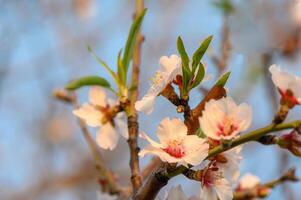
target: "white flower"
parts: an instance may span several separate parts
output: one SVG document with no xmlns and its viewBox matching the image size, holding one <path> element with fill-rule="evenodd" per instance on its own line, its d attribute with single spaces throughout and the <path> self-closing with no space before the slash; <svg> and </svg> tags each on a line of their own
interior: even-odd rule
<svg viewBox="0 0 301 200">
<path fill-rule="evenodd" d="M 301 0 L 295 0 L 293 4 L 292 3 L 291 12 L 292 18 L 295 23 L 300 26 L 301 26 Z"/>
<path fill-rule="evenodd" d="M 242 145 L 227 151 L 221 154 L 223 156 L 226 158 L 226 163 L 217 163 L 217 165 L 220 171 L 222 171 L 225 178 L 230 181 L 230 182 L 233 186 L 237 181 L 240 175 L 239 165 L 241 160 L 242 160 L 241 149 L 242 151 Z"/>
<path fill-rule="evenodd" d="M 214 168 L 207 168 L 204 172 L 201 182 L 201 187 L 200 198 L 205 200 L 231 200 L 233 199 L 233 195 L 232 188 L 230 184 L 224 177 L 222 172 L 216 168 L 212 167 Z"/>
<path fill-rule="evenodd" d="M 165 56 L 161 57 L 159 62 L 160 66 L 160 68 L 156 73 L 152 80 L 152 84 L 146 95 L 139 101 L 136 102 L 135 106 L 136 110 L 145 112 L 146 114 L 150 114 L 153 110 L 155 99 L 164 89 L 164 88 L 176 78 L 176 76 L 181 74 L 181 58 L 176 55 L 172 55 L 169 57 Z"/>
<path fill-rule="evenodd" d="M 252 112 L 251 107 L 244 103 L 237 106 L 231 97 L 226 97 L 218 100 L 211 100 L 205 105 L 205 109 L 202 114 L 202 117 L 199 118 L 200 126 L 203 132 L 210 138 L 217 140 L 224 139 L 228 140 L 238 136 L 236 135 L 245 130 L 250 126 L 252 119 Z"/>
<path fill-rule="evenodd" d="M 208 154 L 209 144 L 207 144 L 205 140 L 195 135 L 187 135 L 187 128 L 183 122 L 178 119 L 174 119 L 164 118 L 160 124 L 157 131 L 157 135 L 160 141 L 160 143 L 155 142 L 144 133 L 141 134 L 142 137 L 149 141 L 150 145 L 149 145 L 138 154 L 143 157 L 147 154 L 153 154 L 159 156 L 162 161 L 172 163 L 178 163 L 187 166 L 187 164 L 196 165 L 200 164 L 204 160 Z"/>
<path fill-rule="evenodd" d="M 177 185 L 179 186 L 173 187 L 167 192 L 166 193 L 164 197 L 162 198 L 158 198 L 157 196 L 156 200 L 200 200 L 199 198 L 193 197 L 187 198 L 181 186 L 182 185 Z"/>
<path fill-rule="evenodd" d="M 106 94 L 101 88 L 97 87 L 91 87 L 89 94 L 89 99 L 90 103 L 85 103 L 79 108 L 73 111 L 73 114 L 82 119 L 91 127 L 98 127 L 100 128 L 97 134 L 96 139 L 97 143 L 101 148 L 113 150 L 116 146 L 118 142 L 119 136 L 119 132 L 123 137 L 128 138 L 127 124 L 125 121 L 125 113 L 119 113 L 115 116 L 114 120 L 108 122 L 102 123 L 103 118 L 105 114 L 114 104 L 110 99 L 107 100 Z"/>
<path fill-rule="evenodd" d="M 97 200 L 117 200 L 118 198 L 118 196 L 116 195 L 112 195 L 105 193 L 101 192 L 97 192 Z"/>
<path fill-rule="evenodd" d="M 239 185 L 239 189 L 243 189 L 241 190 L 247 189 L 251 189 L 255 187 L 260 184 L 260 180 L 259 177 L 256 176 L 252 174 L 248 173 L 246 174 L 245 175 L 241 177 Z"/>
<path fill-rule="evenodd" d="M 284 71 L 279 70 L 281 68 L 276 65 L 272 65 L 269 69 L 272 75 L 272 80 L 278 89 L 282 97 L 285 101 L 289 101 L 289 102 L 292 106 L 301 103 L 301 89 L 300 91 L 301 85 L 301 78 L 299 77 Z"/>
</svg>

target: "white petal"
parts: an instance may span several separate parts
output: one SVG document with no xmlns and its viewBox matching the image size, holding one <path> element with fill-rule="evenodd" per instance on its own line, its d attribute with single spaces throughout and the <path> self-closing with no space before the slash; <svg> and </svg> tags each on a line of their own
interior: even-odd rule
<svg viewBox="0 0 301 200">
<path fill-rule="evenodd" d="M 94 108 L 94 107 L 89 104 L 86 103 L 78 109 L 74 110 L 73 113 L 73 114 L 82 119 L 90 126 L 93 127 L 97 127 L 101 125 L 101 123 L 102 113 Z"/>
<path fill-rule="evenodd" d="M 205 187 L 201 187 L 200 198 L 203 200 L 218 200 L 218 199 L 217 195 L 212 187 L 207 187 L 203 186 Z"/>
<path fill-rule="evenodd" d="M 97 193 L 97 200 L 117 200 L 118 198 L 118 196 L 116 195 L 111 195 L 106 193 L 98 192 Z"/>
<path fill-rule="evenodd" d="M 181 64 L 181 58 L 179 56 L 175 55 L 171 55 L 170 57 L 164 56 L 161 57 L 159 61 L 160 66 L 162 71 L 163 71 L 169 74 L 173 72 L 175 69 L 180 68 Z"/>
<path fill-rule="evenodd" d="M 105 107 L 107 104 L 106 98 L 107 98 L 104 90 L 100 87 L 91 87 L 90 91 L 89 92 L 89 98 L 90 102 L 94 105 Z"/>
<path fill-rule="evenodd" d="M 184 192 L 183 191 L 181 186 L 179 185 L 175 187 L 173 187 L 170 189 L 167 197 L 166 200 L 187 200 L 187 197 L 186 197 Z"/>
<path fill-rule="evenodd" d="M 232 200 L 233 198 L 233 192 L 231 187 L 229 183 L 226 179 L 222 178 L 223 179 L 219 179 L 215 186 L 215 190 L 220 200 Z"/>
<path fill-rule="evenodd" d="M 240 120 L 240 125 L 239 123 L 240 128 L 240 132 L 247 130 L 250 126 L 252 121 L 252 110 L 250 106 L 248 104 L 244 103 L 239 105 L 237 115 L 236 117 L 239 122 Z"/>
<path fill-rule="evenodd" d="M 184 140 L 185 156 L 183 159 L 188 163 L 194 166 L 199 164 L 208 156 L 209 144 L 206 143 L 206 140 L 202 139 L 195 135 L 188 135 Z"/>
<path fill-rule="evenodd" d="M 98 144 L 101 148 L 106 149 L 113 150 L 116 146 L 118 142 L 119 136 L 116 131 L 110 123 L 107 123 L 103 125 L 97 134 L 96 139 L 96 140 Z"/>
<path fill-rule="evenodd" d="M 260 184 L 260 179 L 256 176 L 252 174 L 248 173 L 246 174 L 241 178 L 240 183 L 239 185 L 241 189 L 251 189 L 259 184 Z"/>
<path fill-rule="evenodd" d="M 114 120 L 115 124 L 115 127 L 119 134 L 120 134 L 126 139 L 128 139 L 129 135 L 128 134 L 128 128 L 126 119 L 126 115 L 122 112 L 117 114 Z"/>
<path fill-rule="evenodd" d="M 272 75 L 272 80 L 277 87 L 282 90 L 284 90 L 288 89 L 290 84 L 296 80 L 296 77 L 293 75 L 286 72 L 280 70 L 280 67 L 276 65 L 271 65 L 269 69 Z"/>
<path fill-rule="evenodd" d="M 138 111 L 141 111 L 147 114 L 150 114 L 153 110 L 154 105 L 156 96 L 149 95 L 145 95 L 141 100 L 137 101 L 136 101 L 135 105 L 135 109 Z"/>
<path fill-rule="evenodd" d="M 149 137 L 146 133 L 142 132 L 141 131 L 140 136 L 141 138 L 145 139 L 154 147 L 158 148 L 162 148 L 163 147 L 164 148 L 162 145 L 156 142 Z"/>
<path fill-rule="evenodd" d="M 184 123 L 180 120 L 176 118 L 170 120 L 169 118 L 164 118 L 161 122 L 159 126 L 157 131 L 157 135 L 159 139 L 162 144 L 166 144 L 170 141 L 172 140 L 176 140 L 179 141 L 184 139 L 187 134 L 187 128 Z"/>
</svg>

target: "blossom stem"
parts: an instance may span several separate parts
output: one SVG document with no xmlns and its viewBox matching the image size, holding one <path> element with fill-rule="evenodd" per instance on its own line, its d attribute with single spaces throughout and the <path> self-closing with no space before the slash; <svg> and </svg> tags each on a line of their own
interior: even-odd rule
<svg viewBox="0 0 301 200">
<path fill-rule="evenodd" d="M 140 175 L 139 158 L 138 154 L 139 150 L 137 142 L 138 134 L 138 116 L 134 106 L 138 96 L 139 75 L 141 59 L 141 47 L 143 40 L 143 36 L 139 32 L 136 38 L 136 42 L 134 47 L 133 54 L 132 76 L 131 85 L 133 86 L 137 86 L 130 94 L 130 105 L 128 119 L 128 128 L 129 136 L 128 143 L 130 151 L 130 160 L 131 176 L 131 180 L 134 194 L 138 190 L 142 183 L 141 177 Z M 144 0 L 136 0 L 136 6 L 135 17 L 139 16 L 143 12 L 144 8 Z"/>
</svg>

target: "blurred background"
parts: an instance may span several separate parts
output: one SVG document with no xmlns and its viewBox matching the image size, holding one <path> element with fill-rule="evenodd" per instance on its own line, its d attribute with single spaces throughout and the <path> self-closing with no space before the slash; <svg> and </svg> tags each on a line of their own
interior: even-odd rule
<svg viewBox="0 0 301 200">
<path fill-rule="evenodd" d="M 56 101 L 52 96 L 53 89 L 61 88 L 69 81 L 78 77 L 97 74 L 108 77 L 105 71 L 87 51 L 87 45 L 91 46 L 95 53 L 115 69 L 118 51 L 124 46 L 134 10 L 134 1 L 126 0 L 42 0 L 38 1 L 0 0 L 0 141 L 0 200 L 58 200 L 97 199 L 98 186 L 96 181 L 92 157 L 72 114 L 72 106 Z M 160 56 L 176 53 L 176 37 L 181 34 L 190 55 L 198 46 L 200 41 L 211 34 L 215 37 L 204 60 L 214 80 L 205 83 L 199 90 L 195 90 L 191 97 L 193 106 L 200 100 L 203 94 L 220 74 L 231 69 L 232 74 L 227 86 L 231 95 L 239 102 L 245 101 L 253 106 L 254 120 L 251 129 L 260 127 L 270 123 L 277 108 L 278 96 L 271 82 L 268 68 L 270 64 L 277 63 L 287 70 L 301 75 L 301 58 L 300 54 L 301 40 L 301 3 L 294 0 L 255 0 L 251 1 L 233 0 L 231 4 L 225 0 L 218 1 L 206 0 L 163 0 L 145 2 L 148 11 L 143 24 L 142 31 L 145 36 L 142 53 L 141 84 L 140 97 L 147 91 L 151 77 L 157 69 Z M 271 146 L 265 147 L 258 144 L 246 144 L 243 152 L 244 159 L 241 165 L 241 173 L 250 172 L 260 177 L 264 183 L 276 178 L 285 170 L 292 166 L 298 167 L 298 175 L 301 176 L 301 161 L 287 152 Z M 175 108 L 162 98 L 158 99 L 154 112 L 149 116 L 140 113 L 140 129 L 152 135 L 163 117 L 180 117 Z M 126 141 L 121 139 L 116 150 L 103 152 L 107 164 L 118 173 L 118 178 L 124 185 L 129 183 L 128 154 L 124 150 L 127 146 Z M 301 184 L 288 184 L 276 188 L 268 199 L 273 200 L 285 199 L 290 200 L 299 200 L 301 195 Z M 196 182 L 191 182 L 179 175 L 166 188 L 181 182 L 187 195 L 198 194 L 199 186 Z M 300 110 L 299 106 L 290 113 L 288 120 L 301 119 Z M 78 91 L 80 102 L 87 101 L 87 88 Z M 141 163 L 144 167 L 149 159 L 145 159 Z M 145 145 L 144 141 L 139 141 L 141 148 Z M 96 130 L 90 129 L 94 135 Z"/>
</svg>

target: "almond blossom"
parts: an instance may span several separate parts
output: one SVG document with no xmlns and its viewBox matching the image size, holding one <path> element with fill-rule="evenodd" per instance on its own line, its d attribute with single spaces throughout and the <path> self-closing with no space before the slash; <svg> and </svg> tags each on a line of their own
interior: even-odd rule
<svg viewBox="0 0 301 200">
<path fill-rule="evenodd" d="M 290 108 L 294 107 L 296 105 L 301 103 L 301 89 L 300 91 L 301 85 L 301 78 L 292 74 L 289 73 L 281 70 L 277 65 L 271 65 L 269 69 L 272 75 L 272 80 L 275 85 L 278 89 L 281 95 L 281 102 L 282 104 L 286 104 Z"/>
<path fill-rule="evenodd" d="M 153 110 L 155 99 L 164 89 L 164 88 L 176 78 L 176 76 L 181 74 L 181 58 L 176 55 L 171 55 L 170 57 L 164 56 L 161 57 L 159 62 L 160 66 L 160 70 L 156 71 L 155 75 L 152 79 L 152 84 L 146 95 L 139 101 L 136 102 L 135 105 L 136 110 L 145 112 L 146 114 L 150 114 Z"/>
<path fill-rule="evenodd" d="M 244 131 L 249 128 L 252 120 L 252 112 L 251 107 L 244 103 L 239 105 L 235 103 L 231 97 L 225 97 L 218 100 L 213 99 L 206 103 L 205 108 L 202 114 L 202 117 L 199 118 L 200 126 L 205 135 L 210 138 L 215 140 L 219 140 L 223 139 L 228 140 L 235 138 L 240 132 Z"/>
<path fill-rule="evenodd" d="M 260 180 L 259 177 L 256 176 L 252 174 L 248 173 L 241 177 L 238 188 L 238 190 L 252 189 L 253 188 L 260 184 Z"/>
<path fill-rule="evenodd" d="M 231 185 L 229 181 L 225 178 L 223 173 L 216 165 L 216 163 L 211 163 L 211 165 L 204 169 L 201 182 L 201 190 L 200 195 L 201 199 L 220 200 L 232 200 L 233 198 L 233 194 Z"/>
<path fill-rule="evenodd" d="M 172 163 L 178 163 L 186 166 L 189 164 L 194 165 L 194 166 L 199 164 L 205 159 L 208 154 L 209 144 L 207 144 L 205 139 L 200 138 L 196 135 L 187 135 L 187 128 L 184 123 L 180 120 L 175 118 L 171 120 L 168 118 L 164 118 L 161 122 L 156 133 L 159 139 L 160 143 L 157 143 L 144 133 L 140 136 L 147 140 L 150 144 L 138 154 L 143 157 L 147 154 L 157 155 L 162 161 Z"/>
<path fill-rule="evenodd" d="M 89 126 L 94 127 L 99 127 L 99 131 L 97 133 L 96 140 L 98 144 L 101 148 L 106 149 L 113 150 L 116 146 L 118 142 L 120 133 L 124 138 L 128 139 L 127 124 L 125 121 L 125 113 L 118 113 L 113 120 L 111 116 L 107 116 L 111 108 L 117 105 L 113 100 L 107 98 L 105 92 L 101 88 L 97 87 L 92 87 L 89 92 L 89 103 L 85 103 L 79 108 L 73 111 L 73 114 L 85 121 Z"/>
<path fill-rule="evenodd" d="M 187 198 L 181 186 L 182 185 L 177 185 L 179 186 L 173 187 L 167 192 L 165 196 L 162 200 L 200 200 L 199 198 L 195 197 L 193 197 Z M 156 200 L 160 200 L 160 198 L 156 198 Z"/>
</svg>

